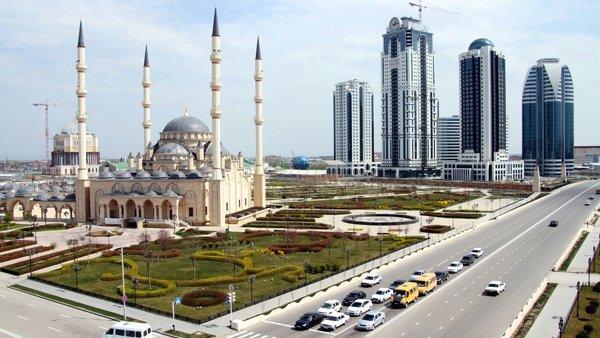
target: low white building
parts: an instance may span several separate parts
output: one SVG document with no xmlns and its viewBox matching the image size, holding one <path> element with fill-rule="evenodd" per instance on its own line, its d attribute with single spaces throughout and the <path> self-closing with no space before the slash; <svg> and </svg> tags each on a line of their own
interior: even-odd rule
<svg viewBox="0 0 600 338">
<path fill-rule="evenodd" d="M 524 176 L 524 163 L 521 159 L 512 161 L 508 160 L 508 156 L 505 152 L 501 152 L 494 154 L 495 161 L 481 161 L 480 154 L 471 151 L 467 151 L 459 155 L 459 161 L 447 162 L 443 164 L 442 177 L 447 180 L 470 181 L 516 181 L 523 180 Z"/>
<path fill-rule="evenodd" d="M 43 173 L 48 175 L 59 176 L 77 176 L 79 165 L 79 141 L 77 121 L 73 120 L 64 126 L 59 133 L 54 136 L 53 141 L 53 150 L 51 154 L 51 162 L 49 167 L 44 169 Z M 86 132 L 86 153 L 88 177 L 97 177 L 99 173 L 100 156 L 97 136 L 90 132 Z"/>
<path fill-rule="evenodd" d="M 381 163 L 380 162 L 362 163 L 346 163 L 342 161 L 336 160 L 325 160 L 327 174 L 330 174 L 344 176 L 376 176 L 377 172 L 377 169 Z"/>
</svg>

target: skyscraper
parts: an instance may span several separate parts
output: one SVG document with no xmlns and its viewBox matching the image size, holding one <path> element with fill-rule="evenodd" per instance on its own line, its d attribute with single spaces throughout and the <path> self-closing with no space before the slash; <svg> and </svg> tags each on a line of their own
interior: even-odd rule
<svg viewBox="0 0 600 338">
<path fill-rule="evenodd" d="M 437 157 L 439 162 L 457 161 L 461 150 L 461 134 L 460 119 L 459 115 L 454 115 L 449 117 L 439 117 L 438 124 L 438 143 L 437 150 L 438 152 Z"/>
<path fill-rule="evenodd" d="M 434 56 L 432 38 L 432 33 L 426 31 L 419 20 L 403 17 L 400 22 L 395 16 L 391 20 L 383 37 L 382 69 L 382 164 L 377 175 L 384 177 L 405 177 L 431 175 L 435 173 L 437 162 L 437 133 L 438 101 L 436 97 L 434 69 Z"/>
<path fill-rule="evenodd" d="M 563 163 L 569 176 L 573 171 L 574 147 L 574 90 L 572 78 L 568 66 L 560 64 L 558 58 L 546 58 L 538 60 L 537 64 L 529 68 L 524 84 L 522 100 L 522 152 L 525 163 L 525 174 L 531 176 L 536 165 L 540 167 L 540 175 L 545 176 L 560 176 Z"/>
<path fill-rule="evenodd" d="M 494 45 L 489 39 L 481 38 L 470 43 L 468 51 L 459 54 L 460 77 L 459 75 L 460 89 L 461 151 L 457 162 L 444 162 L 443 175 L 445 179 L 458 180 L 483 180 L 488 181 L 519 180 L 523 178 L 523 161 L 509 161 L 507 149 L 507 129 L 505 79 L 505 57 Z"/>
<path fill-rule="evenodd" d="M 336 84 L 333 94 L 334 146 L 334 159 L 343 162 L 344 166 L 338 166 L 336 173 L 347 175 L 371 175 L 373 168 L 373 153 L 374 149 L 373 142 L 373 93 L 369 84 L 355 79 Z"/>
</svg>

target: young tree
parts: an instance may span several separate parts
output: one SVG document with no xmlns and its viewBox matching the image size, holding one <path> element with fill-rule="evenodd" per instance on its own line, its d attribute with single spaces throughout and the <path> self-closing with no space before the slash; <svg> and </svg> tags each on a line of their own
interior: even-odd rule
<svg viewBox="0 0 600 338">
<path fill-rule="evenodd" d="M 142 246 L 143 254 L 145 261 L 147 270 L 148 288 L 150 291 L 151 287 L 150 274 L 150 270 L 152 258 L 152 253 L 150 247 L 150 235 L 145 231 L 144 233 L 140 234 L 139 239 Z"/>
<path fill-rule="evenodd" d="M 169 234 L 166 230 L 160 230 L 158 234 L 158 242 L 164 254 L 165 251 L 166 253 L 166 249 L 167 249 L 170 242 L 171 238 Z"/>
<path fill-rule="evenodd" d="M 8 230 L 8 228 L 13 219 L 12 218 L 11 214 L 7 211 L 6 213 L 5 211 L 3 222 L 5 226 L 5 229 Z"/>
</svg>

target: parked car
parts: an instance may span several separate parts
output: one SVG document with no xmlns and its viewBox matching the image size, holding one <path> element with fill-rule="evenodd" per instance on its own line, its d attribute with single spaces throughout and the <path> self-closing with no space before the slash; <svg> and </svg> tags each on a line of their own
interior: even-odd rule
<svg viewBox="0 0 600 338">
<path fill-rule="evenodd" d="M 361 282 L 361 286 L 366 287 L 371 287 L 381 282 L 381 276 L 376 274 L 367 274 L 363 280 Z"/>
<path fill-rule="evenodd" d="M 355 301 L 347 308 L 347 309 L 346 313 L 351 316 L 359 316 L 371 310 L 372 306 L 372 302 L 370 300 L 364 299 L 359 299 Z"/>
<path fill-rule="evenodd" d="M 466 256 L 463 256 L 460 262 L 461 264 L 462 262 L 463 266 L 468 266 L 475 262 L 475 258 L 473 256 L 469 255 L 464 255 Z"/>
<path fill-rule="evenodd" d="M 586 206 L 590 206 L 591 204 L 589 200 L 586 200 L 584 204 Z"/>
<path fill-rule="evenodd" d="M 390 282 L 389 289 L 394 290 L 399 286 L 405 283 L 407 281 L 400 279 L 398 280 L 396 280 L 391 283 Z"/>
<path fill-rule="evenodd" d="M 321 323 L 324 319 L 326 317 L 322 314 L 317 312 L 310 312 L 302 315 L 295 323 L 294 327 L 301 330 L 308 329 L 316 325 Z"/>
<path fill-rule="evenodd" d="M 559 225 L 559 224 L 558 220 L 551 220 L 549 226 L 550 227 L 558 227 Z"/>
<path fill-rule="evenodd" d="M 339 300 L 328 300 L 316 311 L 319 313 L 325 315 L 329 315 L 329 314 L 341 311 L 342 306 Z"/>
<path fill-rule="evenodd" d="M 383 324 L 385 321 L 385 313 L 378 311 L 368 311 L 363 317 L 356 325 L 356 329 L 361 330 L 369 330 L 369 331 L 374 329 L 379 325 Z"/>
<path fill-rule="evenodd" d="M 457 261 L 454 261 L 450 263 L 450 264 L 447 268 L 448 272 L 451 273 L 457 273 L 463 269 L 463 265 L 461 262 Z"/>
<path fill-rule="evenodd" d="M 444 283 L 445 282 L 449 279 L 449 275 L 448 272 L 442 271 L 436 271 L 435 274 L 437 279 L 437 283 L 440 284 Z"/>
<path fill-rule="evenodd" d="M 417 270 L 415 271 L 414 271 L 412 275 L 411 275 L 409 279 L 410 281 L 414 281 L 418 279 L 420 275 L 427 273 L 427 270 Z"/>
<path fill-rule="evenodd" d="M 483 252 L 482 248 L 475 248 L 471 250 L 470 255 L 475 256 L 473 257 L 478 258 L 481 257 L 483 254 Z"/>
<path fill-rule="evenodd" d="M 371 301 L 374 303 L 382 303 L 392 298 L 393 294 L 392 290 L 388 288 L 379 288 L 371 297 Z"/>
<path fill-rule="evenodd" d="M 349 320 L 349 316 L 345 314 L 339 312 L 335 312 L 326 316 L 324 320 L 320 323 L 320 328 L 324 330 L 334 330 L 339 327 L 346 324 Z"/>
<path fill-rule="evenodd" d="M 506 288 L 506 284 L 504 282 L 498 281 L 491 281 L 485 289 L 484 292 L 485 294 L 494 295 L 498 295 L 503 292 Z"/>
<path fill-rule="evenodd" d="M 347 294 L 345 298 L 342 300 L 342 304 L 345 306 L 352 304 L 355 300 L 360 299 L 366 299 L 366 293 L 363 291 L 358 290 L 354 290 Z"/>
</svg>

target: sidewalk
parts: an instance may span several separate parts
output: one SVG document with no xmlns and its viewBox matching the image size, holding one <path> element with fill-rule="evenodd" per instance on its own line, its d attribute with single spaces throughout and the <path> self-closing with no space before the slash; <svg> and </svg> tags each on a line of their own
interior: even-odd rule
<svg viewBox="0 0 600 338">
<path fill-rule="evenodd" d="M 567 269 L 568 272 L 577 273 L 586 273 L 588 266 L 588 259 L 592 256 L 593 252 L 593 247 L 598 248 L 600 236 L 600 226 L 590 226 L 583 229 L 590 232 L 589 233 L 575 256 Z"/>
</svg>

